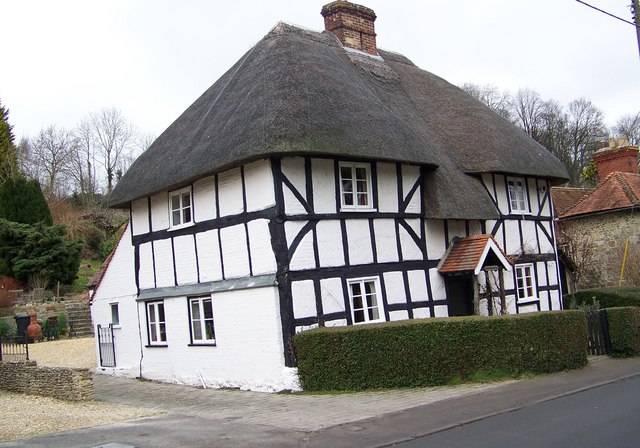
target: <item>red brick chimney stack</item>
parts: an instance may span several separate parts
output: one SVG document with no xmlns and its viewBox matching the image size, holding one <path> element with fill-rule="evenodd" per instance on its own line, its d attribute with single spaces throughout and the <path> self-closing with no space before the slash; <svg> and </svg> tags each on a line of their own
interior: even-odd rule
<svg viewBox="0 0 640 448">
<path fill-rule="evenodd" d="M 613 172 L 622 172 L 638 174 L 638 147 L 626 146 L 618 148 L 607 148 L 593 153 L 592 157 L 597 167 L 599 180 L 603 180 L 608 175 Z"/>
<path fill-rule="evenodd" d="M 373 55 L 377 55 L 376 37 L 374 24 L 376 17 L 374 11 L 366 7 L 340 0 L 328 4 L 323 7 L 321 13 L 324 18 L 325 25 L 325 29 L 334 33 L 344 46 L 360 50 Z"/>
</svg>

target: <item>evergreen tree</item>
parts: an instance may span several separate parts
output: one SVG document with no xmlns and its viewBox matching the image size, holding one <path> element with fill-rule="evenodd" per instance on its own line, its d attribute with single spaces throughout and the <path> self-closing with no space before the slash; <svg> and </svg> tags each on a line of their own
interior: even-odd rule
<svg viewBox="0 0 640 448">
<path fill-rule="evenodd" d="M 75 279 L 80 265 L 83 242 L 79 240 L 71 241 L 66 240 L 66 227 L 62 225 L 48 226 L 41 222 L 34 225 L 23 224 L 0 219 L 0 259 L 5 260 L 11 275 L 20 280 L 29 281 L 32 287 L 45 287 L 49 284 L 58 281 L 64 284 L 71 284 Z"/>
<path fill-rule="evenodd" d="M 3 183 L 0 183 L 0 219 L 21 223 L 30 224 L 42 222 L 48 225 L 52 225 L 52 218 L 48 206 L 38 182 L 34 180 L 27 180 L 21 177 L 15 177 L 7 180 Z"/>
<path fill-rule="evenodd" d="M 18 175 L 16 151 L 14 143 L 14 137 L 11 126 L 8 121 L 8 117 L 9 111 L 0 103 L 0 185 L 7 179 L 12 178 Z"/>
</svg>

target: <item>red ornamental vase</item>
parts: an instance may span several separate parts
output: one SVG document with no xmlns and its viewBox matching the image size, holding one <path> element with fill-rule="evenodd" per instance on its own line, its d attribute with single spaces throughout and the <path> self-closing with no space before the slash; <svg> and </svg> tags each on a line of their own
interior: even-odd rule
<svg viewBox="0 0 640 448">
<path fill-rule="evenodd" d="M 37 321 L 37 313 L 34 312 L 30 314 L 30 323 L 27 329 L 27 335 L 30 342 L 32 342 L 37 339 L 39 339 L 42 335 L 42 329 L 40 325 Z"/>
</svg>

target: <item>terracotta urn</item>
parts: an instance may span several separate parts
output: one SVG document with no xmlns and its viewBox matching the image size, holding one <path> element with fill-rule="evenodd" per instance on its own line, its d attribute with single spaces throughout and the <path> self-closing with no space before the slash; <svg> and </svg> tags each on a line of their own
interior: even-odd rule
<svg viewBox="0 0 640 448">
<path fill-rule="evenodd" d="M 27 334 L 29 342 L 33 342 L 42 336 L 42 329 L 40 325 L 37 320 L 37 313 L 33 311 L 30 315 L 30 323 L 27 329 Z"/>
</svg>

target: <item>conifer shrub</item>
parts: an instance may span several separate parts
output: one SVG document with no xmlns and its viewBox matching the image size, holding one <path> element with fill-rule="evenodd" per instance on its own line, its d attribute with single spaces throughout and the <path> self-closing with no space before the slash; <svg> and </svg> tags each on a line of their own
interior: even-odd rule
<svg viewBox="0 0 640 448">
<path fill-rule="evenodd" d="M 41 222 L 47 225 L 52 225 L 52 218 L 48 206 L 38 182 L 34 180 L 27 180 L 21 177 L 10 179 L 0 184 L 0 219 L 27 224 L 33 224 Z"/>
<path fill-rule="evenodd" d="M 343 327 L 322 328 L 298 333 L 293 339 L 301 383 L 305 390 L 355 390 L 443 385 L 455 380 L 467 380 L 479 372 L 498 372 L 514 376 L 529 373 L 546 373 L 583 367 L 587 362 L 587 326 L 584 311 L 556 311 L 542 313 L 488 317 L 476 316 L 403 321 Z"/>
<path fill-rule="evenodd" d="M 609 333 L 611 344 L 612 356 L 617 357 L 630 357 L 640 355 L 640 307 L 620 307 L 618 308 L 610 308 L 606 309 Z"/>
</svg>

